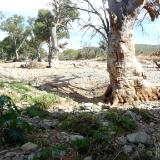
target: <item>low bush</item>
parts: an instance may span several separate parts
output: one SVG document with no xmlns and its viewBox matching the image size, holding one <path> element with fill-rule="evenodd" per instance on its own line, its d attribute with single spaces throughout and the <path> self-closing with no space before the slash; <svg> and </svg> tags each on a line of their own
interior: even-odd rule
<svg viewBox="0 0 160 160">
<path fill-rule="evenodd" d="M 57 160 L 62 159 L 65 153 L 66 149 L 67 149 L 65 145 L 59 144 L 53 146 L 52 147 L 44 148 L 41 150 L 39 155 L 34 157 L 34 159 L 32 160 Z"/>
<path fill-rule="evenodd" d="M 20 93 L 25 93 L 30 91 L 29 85 L 28 87 L 26 84 L 25 84 L 21 82 L 11 82 L 10 85 L 10 87 Z"/>
<path fill-rule="evenodd" d="M 144 109 L 133 108 L 131 111 L 135 112 L 135 113 L 140 115 L 144 121 L 149 121 L 151 118 L 148 110 Z"/>
<path fill-rule="evenodd" d="M 2 81 L 0 81 L 0 88 L 4 88 L 5 87 L 5 83 Z"/>
<path fill-rule="evenodd" d="M 71 143 L 72 147 L 76 150 L 75 151 L 81 154 L 84 154 L 88 152 L 90 145 L 90 140 L 87 138 L 83 138 L 85 139 L 77 139 L 71 142 L 73 143 Z"/>
<path fill-rule="evenodd" d="M 39 96 L 33 97 L 28 97 L 28 102 L 32 105 L 36 105 L 43 109 L 48 109 L 48 108 L 53 106 L 54 104 L 59 102 L 59 97 L 53 94 L 44 94 Z"/>
<path fill-rule="evenodd" d="M 124 131 L 132 131 L 136 129 L 137 127 L 137 125 L 135 121 L 130 115 L 126 115 L 121 113 L 113 112 L 108 112 L 106 116 L 107 119 L 112 123 L 111 128 L 118 133 L 120 133 Z"/>
<path fill-rule="evenodd" d="M 21 144 L 25 142 L 26 138 L 26 133 L 32 130 L 31 126 L 25 121 L 19 118 L 18 116 L 19 112 L 17 108 L 10 97 L 6 96 L 0 96 L 0 128 L 1 132 L 0 134 L 1 142 L 2 144 L 9 143 L 19 143 Z"/>
<path fill-rule="evenodd" d="M 30 116 L 31 117 L 36 117 L 37 116 L 42 119 L 47 117 L 48 116 L 48 112 L 39 106 L 39 105 L 36 104 L 32 106 L 27 108 L 26 110 L 26 114 Z"/>
<path fill-rule="evenodd" d="M 94 115 L 90 113 L 79 113 L 79 114 L 71 116 L 69 116 L 62 122 L 61 127 L 63 129 L 78 133 L 79 133 L 85 136 L 92 136 L 94 132 L 100 128 L 101 127 L 101 123 L 97 116 Z"/>
</svg>

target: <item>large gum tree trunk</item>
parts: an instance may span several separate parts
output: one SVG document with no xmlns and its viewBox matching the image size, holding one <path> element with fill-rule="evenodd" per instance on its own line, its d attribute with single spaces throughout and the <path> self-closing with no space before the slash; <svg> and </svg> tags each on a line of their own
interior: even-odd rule
<svg viewBox="0 0 160 160">
<path fill-rule="evenodd" d="M 19 54 L 17 49 L 15 47 L 15 51 L 16 59 L 15 60 L 16 62 L 19 61 Z"/>
<path fill-rule="evenodd" d="M 57 27 L 54 25 L 55 26 L 51 27 L 51 49 L 50 49 L 48 57 L 49 67 L 50 68 L 52 67 L 52 63 L 55 67 L 56 66 L 59 64 L 58 52 L 59 53 L 58 45 L 57 32 Z M 53 62 L 52 60 L 53 57 Z"/>
<path fill-rule="evenodd" d="M 40 51 L 41 45 L 39 45 L 36 51 L 36 57 L 38 61 L 38 62 L 42 62 Z"/>
<path fill-rule="evenodd" d="M 133 28 L 135 20 L 140 9 L 142 4 L 141 5 L 135 0 L 135 3 L 133 3 L 134 0 L 123 1 L 109 0 L 110 16 L 111 24 L 111 28 L 109 40 L 109 51 L 107 65 L 108 70 L 110 77 L 110 84 L 107 90 L 105 95 L 106 101 L 110 101 L 114 106 L 118 103 L 133 103 L 134 101 L 138 101 L 157 100 L 160 96 L 160 92 L 157 88 L 152 86 L 147 82 L 145 74 L 141 65 L 138 61 L 135 55 L 135 50 L 133 32 Z"/>
</svg>

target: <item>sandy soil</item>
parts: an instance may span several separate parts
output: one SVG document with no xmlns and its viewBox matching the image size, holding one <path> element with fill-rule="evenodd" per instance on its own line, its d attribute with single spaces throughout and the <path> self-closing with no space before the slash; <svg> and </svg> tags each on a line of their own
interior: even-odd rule
<svg viewBox="0 0 160 160">
<path fill-rule="evenodd" d="M 31 84 L 32 85 L 44 90 L 51 91 L 58 93 L 59 95 L 63 95 L 68 96 L 79 102 L 90 102 L 102 100 L 103 95 L 109 82 L 109 77 L 107 71 L 107 67 L 106 62 L 101 62 L 90 60 L 86 60 L 84 61 L 68 61 L 60 62 L 59 66 L 55 68 L 35 69 L 26 69 L 20 68 L 20 64 L 25 64 L 25 62 L 5 63 L 0 63 L 0 80 L 8 80 L 23 81 Z M 147 75 L 149 82 L 154 83 L 160 83 L 160 71 L 157 70 L 153 64 L 148 65 L 143 65 Z"/>
</svg>

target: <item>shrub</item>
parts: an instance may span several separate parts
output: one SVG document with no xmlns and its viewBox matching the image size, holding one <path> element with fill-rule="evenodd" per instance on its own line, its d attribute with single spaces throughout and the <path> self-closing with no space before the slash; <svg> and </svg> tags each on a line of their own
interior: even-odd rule
<svg viewBox="0 0 160 160">
<path fill-rule="evenodd" d="M 71 49 L 66 49 L 68 50 L 62 51 L 64 52 L 59 55 L 60 60 L 73 60 L 77 59 L 78 55 L 79 52 L 75 50 Z"/>
<path fill-rule="evenodd" d="M 78 153 L 83 154 L 87 153 L 89 149 L 90 145 L 90 140 L 87 138 L 83 138 L 85 139 L 77 139 L 73 141 L 72 142 L 71 144 L 72 146 Z"/>
<path fill-rule="evenodd" d="M 26 114 L 27 114 L 31 117 L 36 117 L 37 116 L 41 118 L 46 118 L 48 116 L 48 112 L 44 110 L 44 109 L 39 106 L 35 104 L 35 105 L 32 106 L 27 108 L 26 110 Z"/>
<path fill-rule="evenodd" d="M 55 159 L 53 160 L 61 159 L 63 158 L 66 148 L 67 147 L 61 144 L 58 144 L 52 147 L 44 148 L 40 151 L 40 152 L 39 156 L 35 156 L 34 159 L 35 160 L 50 160 Z"/>
<path fill-rule="evenodd" d="M 137 126 L 134 119 L 130 116 L 132 115 L 123 115 L 121 118 L 120 123 L 124 129 L 128 131 L 132 131 L 136 129 Z"/>
<path fill-rule="evenodd" d="M 64 129 L 78 133 L 79 133 L 85 136 L 89 136 L 93 135 L 94 131 L 98 130 L 101 126 L 100 120 L 95 116 L 90 113 L 81 113 L 76 115 L 70 116 L 68 116 L 67 119 L 64 120 L 61 125 L 61 128 Z"/>
<path fill-rule="evenodd" d="M 5 87 L 5 83 L 2 81 L 0 81 L 0 88 L 4 88 Z"/>
<path fill-rule="evenodd" d="M 20 93 L 23 93 L 31 91 L 30 90 L 30 88 L 28 86 L 21 82 L 11 82 L 10 85 L 10 87 Z"/>
<path fill-rule="evenodd" d="M 107 119 L 111 121 L 109 122 L 112 122 L 112 129 L 118 133 L 120 133 L 124 131 L 132 131 L 136 129 L 137 127 L 136 123 L 133 118 L 129 115 L 125 115 L 121 113 L 113 112 L 108 112 L 106 116 Z"/>
<path fill-rule="evenodd" d="M 132 111 L 135 112 L 137 112 L 135 113 L 141 115 L 142 119 L 145 121 L 149 121 L 151 118 L 148 110 L 144 109 L 133 108 Z"/>
<path fill-rule="evenodd" d="M 53 94 L 46 94 L 38 96 L 32 98 L 31 96 L 28 100 L 31 105 L 34 104 L 41 107 L 41 108 L 46 109 L 47 109 L 56 103 L 60 102 L 59 101 L 59 100 L 58 96 L 57 96 Z"/>
<path fill-rule="evenodd" d="M 19 112 L 17 108 L 10 97 L 6 96 L 0 96 L 0 120 L 1 138 L 2 138 L 1 142 L 4 143 L 19 143 L 21 144 L 25 142 L 26 138 L 25 134 L 27 131 L 31 131 L 32 128 L 31 127 L 27 122 L 17 117 Z"/>
<path fill-rule="evenodd" d="M 36 61 L 38 60 L 33 60 L 31 61 L 27 64 L 23 64 L 19 67 L 23 68 L 34 69 L 42 69 L 46 68 L 46 64 L 45 64 L 41 62 Z"/>
<path fill-rule="evenodd" d="M 109 129 L 105 127 L 102 128 L 100 128 L 97 132 L 96 130 L 92 137 L 92 140 L 97 142 L 104 143 L 108 143 L 109 137 Z"/>
</svg>

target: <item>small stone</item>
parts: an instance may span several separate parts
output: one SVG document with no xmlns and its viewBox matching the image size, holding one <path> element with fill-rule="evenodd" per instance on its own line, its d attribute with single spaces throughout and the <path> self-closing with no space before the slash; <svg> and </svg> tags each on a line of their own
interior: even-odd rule
<svg viewBox="0 0 160 160">
<path fill-rule="evenodd" d="M 58 123 L 58 120 L 57 119 L 51 120 L 53 121 L 45 119 L 40 123 L 40 128 L 45 129 L 55 129 L 53 128 L 57 127 Z"/>
<path fill-rule="evenodd" d="M 94 104 L 92 103 L 84 103 L 84 106 L 88 108 L 90 108 L 94 106 Z"/>
<path fill-rule="evenodd" d="M 129 145 L 125 145 L 123 148 L 124 153 L 127 154 L 131 153 L 133 149 L 133 147 Z"/>
<path fill-rule="evenodd" d="M 102 102 L 98 102 L 98 104 L 97 105 L 101 107 L 104 105 Z"/>
<path fill-rule="evenodd" d="M 21 146 L 21 148 L 24 152 L 28 152 L 35 151 L 38 147 L 38 145 L 36 144 L 34 144 L 30 142 L 27 143 Z"/>
<path fill-rule="evenodd" d="M 92 156 L 88 156 L 83 159 L 84 160 L 93 160 Z"/>
<path fill-rule="evenodd" d="M 40 117 L 38 116 L 36 116 L 31 119 L 34 121 L 40 121 Z"/>
<path fill-rule="evenodd" d="M 154 127 L 155 125 L 155 123 L 151 122 L 150 125 L 150 127 Z"/>
<path fill-rule="evenodd" d="M 118 144 L 125 145 L 127 142 L 127 138 L 123 136 L 117 138 Z"/>
<path fill-rule="evenodd" d="M 70 138 L 71 141 L 80 140 L 84 139 L 84 137 L 80 135 L 71 135 Z"/>
</svg>

